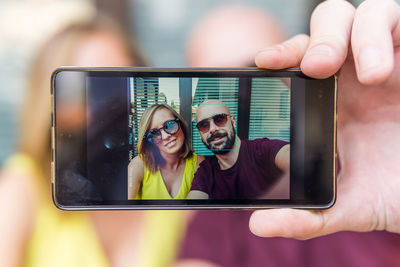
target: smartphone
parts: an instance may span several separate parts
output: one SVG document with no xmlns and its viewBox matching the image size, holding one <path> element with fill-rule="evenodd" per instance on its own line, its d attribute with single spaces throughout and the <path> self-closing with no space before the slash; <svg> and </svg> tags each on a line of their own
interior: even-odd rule
<svg viewBox="0 0 400 267">
<path fill-rule="evenodd" d="M 306 76 L 298 69 L 288 69 L 276 71 L 251 68 L 87 68 L 63 67 L 55 70 L 51 78 L 52 120 L 52 183 L 53 201 L 58 208 L 66 210 L 123 209 L 244 209 L 287 207 L 313 209 L 324 209 L 332 206 L 336 198 L 336 124 L 337 80 L 335 76 L 324 79 L 314 79 Z"/>
</svg>

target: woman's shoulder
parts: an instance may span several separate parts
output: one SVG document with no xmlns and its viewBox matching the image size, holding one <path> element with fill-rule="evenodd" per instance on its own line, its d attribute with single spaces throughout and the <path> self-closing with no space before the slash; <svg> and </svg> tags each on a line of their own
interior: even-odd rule
<svg viewBox="0 0 400 267">
<path fill-rule="evenodd" d="M 21 165 L 19 169 L 14 167 L 7 164 L 3 166 L 3 167 L 0 173 L 0 202 L 0 206 L 4 205 L 8 207 L 15 207 L 14 211 L 19 211 L 23 210 L 27 212 L 22 212 L 22 214 L 29 215 L 31 210 L 37 205 L 38 199 L 39 189 L 36 180 L 39 179 L 34 172 L 27 168 L 26 169 Z M 0 209 L 0 210 L 4 211 L 4 209 Z"/>
<path fill-rule="evenodd" d="M 203 155 L 197 154 L 196 153 L 197 157 L 197 164 L 199 164 L 206 159 L 205 158 Z"/>
<path fill-rule="evenodd" d="M 144 168 L 144 163 L 142 158 L 138 155 L 139 156 L 135 156 L 131 161 L 130 160 L 129 167 L 131 167 L 140 168 L 138 167 Z"/>
<path fill-rule="evenodd" d="M 41 173 L 40 169 L 32 158 L 27 155 L 23 154 L 15 154 L 6 160 L 1 170 L 0 175 L 2 177 L 0 180 L 0 184 L 2 188 L 9 187 L 11 191 L 15 190 L 17 192 L 16 197 L 20 197 L 20 202 L 24 200 L 31 204 L 36 203 L 37 198 L 40 190 L 41 180 L 44 180 Z"/>
<path fill-rule="evenodd" d="M 33 229 L 34 222 L 38 205 L 38 187 L 35 181 L 37 179 L 34 169 L 36 168 L 33 162 L 27 157 L 21 155 L 17 155 L 10 158 L 3 167 L 0 173 L 0 207 L 2 218 L 0 225 L 0 236 L 5 237 L 0 242 L 0 248 L 4 244 L 8 244 L 6 247 L 10 249 L 11 255 L 6 251 L 0 252 L 0 258 L 4 257 L 6 262 L 11 259 L 12 255 L 16 255 L 13 250 L 23 246 L 28 241 Z M 19 251 L 18 257 L 23 257 L 24 251 Z M 9 244 L 14 244 L 15 246 L 10 246 Z"/>
<path fill-rule="evenodd" d="M 201 155 L 194 152 L 193 152 L 191 157 L 190 158 L 195 165 L 195 167 L 196 171 L 198 167 L 199 167 L 200 163 L 204 161 L 205 157 Z"/>
<path fill-rule="evenodd" d="M 128 166 L 128 170 L 133 171 L 136 177 L 140 177 L 140 179 L 142 179 L 146 171 L 146 167 L 142 158 L 138 155 L 139 156 L 135 156 L 130 162 Z"/>
</svg>

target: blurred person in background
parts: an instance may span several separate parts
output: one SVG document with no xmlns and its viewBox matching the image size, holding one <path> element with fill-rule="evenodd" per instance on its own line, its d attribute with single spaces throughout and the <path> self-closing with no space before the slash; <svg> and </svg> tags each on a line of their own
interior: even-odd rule
<svg viewBox="0 0 400 267">
<path fill-rule="evenodd" d="M 175 266 L 183 267 L 188 266 L 210 267 L 223 266 L 229 267 L 240 266 L 375 266 L 400 266 L 400 256 L 398 252 L 400 245 L 400 235 L 392 233 L 375 231 L 367 233 L 349 232 L 343 232 L 304 241 L 278 237 L 263 238 L 253 235 L 249 229 L 249 221 L 252 211 L 220 211 L 198 211 L 193 214 L 187 227 L 186 235 L 181 245 L 180 254 Z M 269 15 L 258 10 L 243 6 L 223 6 L 209 14 L 196 26 L 189 38 L 187 48 L 187 61 L 191 66 L 202 67 L 240 67 L 252 65 L 257 52 L 263 48 L 282 42 L 284 34 L 276 21 Z M 266 210 L 264 216 L 260 210 L 256 229 L 260 235 L 271 236 L 285 235 L 285 231 L 291 232 L 290 229 L 297 229 L 297 225 L 302 225 L 298 229 L 307 229 L 313 225 L 305 225 L 306 221 L 298 221 L 293 214 L 287 213 L 287 220 L 283 221 L 276 217 L 268 218 L 268 213 L 279 213 L 279 210 Z M 293 56 L 292 60 L 296 60 L 293 52 L 286 56 L 282 56 L 282 61 L 286 60 L 286 64 L 275 68 L 292 67 L 297 65 L 286 65 L 290 62 L 289 55 Z M 276 56 L 267 61 L 264 57 L 265 65 L 271 68 L 276 60 Z M 296 47 L 296 43 L 287 43 L 288 49 Z M 321 9 L 333 8 L 326 5 L 315 12 L 320 15 Z M 276 227 L 269 232 L 268 223 L 272 224 Z M 277 234 L 272 232 L 276 228 L 282 229 Z M 292 213 L 302 212 L 293 209 Z M 336 10 L 341 10 L 340 3 Z M 355 203 L 348 203 L 349 207 Z M 338 191 L 338 200 L 341 196 Z M 346 151 L 343 147 L 340 151 Z"/>
<path fill-rule="evenodd" d="M 222 5 L 207 13 L 193 28 L 188 37 L 185 50 L 187 64 L 191 67 L 243 67 L 254 66 L 254 58 L 259 50 L 266 46 L 276 44 L 282 41 L 285 37 L 285 33 L 278 21 L 266 11 L 257 8 L 244 5 Z"/>
<path fill-rule="evenodd" d="M 33 62 L 25 102 L 22 108 L 21 130 L 19 140 L 19 153 L 9 158 L 0 174 L 0 210 L 2 214 L 0 222 L 0 259 L 2 266 L 97 266 L 167 266 L 173 260 L 175 249 L 171 242 L 177 239 L 182 220 L 182 213 L 113 211 L 79 212 L 66 212 L 57 209 L 52 202 L 50 180 L 50 95 L 49 83 L 51 74 L 55 68 L 66 65 L 91 67 L 100 66 L 144 66 L 145 62 L 135 42 L 128 40 L 128 34 L 110 20 L 100 17 L 91 22 L 71 25 L 51 38 L 45 43 Z M 71 116 L 75 119 L 73 123 L 79 126 L 82 122 L 78 105 Z"/>
</svg>

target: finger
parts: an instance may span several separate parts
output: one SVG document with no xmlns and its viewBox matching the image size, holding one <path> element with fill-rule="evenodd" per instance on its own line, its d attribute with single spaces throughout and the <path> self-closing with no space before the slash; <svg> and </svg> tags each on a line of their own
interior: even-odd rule
<svg viewBox="0 0 400 267">
<path fill-rule="evenodd" d="M 272 69 L 281 69 L 299 66 L 308 45 L 309 39 L 308 35 L 301 34 L 295 36 L 288 40 L 278 45 L 268 47 L 258 52 L 255 58 L 255 62 L 257 66 L 261 68 Z"/>
<path fill-rule="evenodd" d="M 310 42 L 306 53 L 301 63 L 301 69 L 306 75 L 317 78 L 326 78 L 336 73 L 343 64 L 347 56 L 352 25 L 355 9 L 351 4 L 343 0 L 332 0 L 321 3 L 313 12 L 310 23 Z"/>
<path fill-rule="evenodd" d="M 358 202 L 352 201 L 347 188 L 353 188 L 345 183 L 338 184 L 338 196 L 335 205 L 329 209 L 325 210 L 313 210 L 290 209 L 289 208 L 279 209 L 259 210 L 254 212 L 250 219 L 249 226 L 251 231 L 256 235 L 263 237 L 281 237 L 294 238 L 303 240 L 336 232 L 345 229 L 349 230 L 353 223 L 349 224 L 348 218 L 355 218 L 349 215 L 355 210 L 359 209 Z M 345 193 L 340 195 L 339 192 Z"/>
<path fill-rule="evenodd" d="M 393 50 L 393 46 L 398 44 L 394 43 L 393 36 L 397 43 L 400 33 L 399 18 L 400 20 L 400 9 L 397 3 L 391 0 L 381 1 L 366 1 L 361 4 L 357 10 L 355 15 L 351 39 L 354 58 L 358 78 L 361 83 L 369 85 L 378 84 L 386 80 L 392 72 L 394 67 Z"/>
<path fill-rule="evenodd" d="M 370 203 L 370 199 L 360 188 L 356 188 L 354 183 L 351 179 L 343 180 L 346 176 L 341 178 L 337 188 L 338 194 L 335 205 L 329 209 L 321 210 L 280 209 L 260 210 L 254 212 L 250 219 L 249 226 L 251 231 L 256 235 L 263 237 L 283 237 L 301 239 L 308 239 L 333 233 L 344 230 L 361 231 L 370 231 L 376 229 L 383 229 L 382 224 L 376 214 L 376 208 L 372 205 L 367 205 L 364 203 Z M 343 170 L 339 176 L 344 176 Z M 364 202 L 359 200 L 364 198 Z"/>
<path fill-rule="evenodd" d="M 281 237 L 301 239 L 308 239 L 313 237 L 322 235 L 324 227 L 324 218 L 320 211 L 313 212 L 305 210 L 285 209 L 272 209 L 270 210 L 260 210 L 253 213 L 250 219 L 249 226 L 251 231 L 256 235 L 263 237 Z"/>
</svg>

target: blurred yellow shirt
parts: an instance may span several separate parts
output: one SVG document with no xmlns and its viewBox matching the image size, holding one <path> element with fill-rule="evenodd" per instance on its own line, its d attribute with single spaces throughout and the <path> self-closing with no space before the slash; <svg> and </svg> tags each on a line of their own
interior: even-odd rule
<svg viewBox="0 0 400 267">
<path fill-rule="evenodd" d="M 32 267 L 55 267 L 81 267 L 103 267 L 110 266 L 104 250 L 88 213 L 75 211 L 70 212 L 58 210 L 51 201 L 50 189 L 37 187 L 42 196 L 36 215 L 33 233 L 29 241 L 23 266 Z M 185 211 L 148 211 L 144 219 L 143 228 L 138 229 L 144 237 L 135 248 L 140 248 L 131 266 L 149 267 L 170 266 L 175 257 L 179 242 L 186 226 L 185 219 Z M 39 179 L 45 180 L 40 175 L 39 169 L 31 158 L 25 155 L 15 155 L 7 161 L 4 168 L 13 168 L 27 172 L 34 176 L 40 185 Z M 48 184 L 50 188 L 50 178 Z"/>
</svg>

